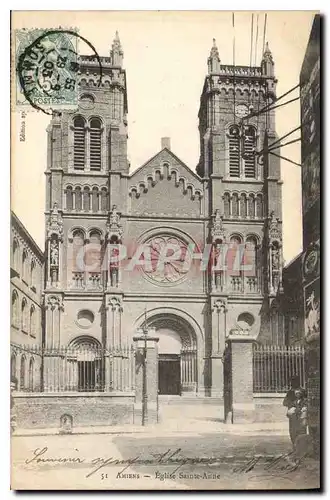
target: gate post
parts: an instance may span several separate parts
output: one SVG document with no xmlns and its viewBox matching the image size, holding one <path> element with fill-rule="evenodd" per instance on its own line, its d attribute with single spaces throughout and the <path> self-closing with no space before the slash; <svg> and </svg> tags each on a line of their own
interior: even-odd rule
<svg viewBox="0 0 330 500">
<path fill-rule="evenodd" d="M 250 423 L 254 421 L 255 417 L 255 407 L 253 397 L 253 343 L 255 339 L 247 335 L 231 335 L 228 339 L 231 357 L 231 391 L 232 423 Z"/>
<path fill-rule="evenodd" d="M 158 345 L 159 337 L 155 336 L 155 329 L 148 328 L 148 335 L 144 335 L 142 331 L 138 331 L 136 336 L 133 337 L 136 347 L 135 354 L 135 407 L 135 415 L 134 419 L 135 423 L 141 422 L 142 425 L 153 424 L 158 422 Z M 146 360 L 144 359 L 145 353 L 146 346 Z"/>
</svg>

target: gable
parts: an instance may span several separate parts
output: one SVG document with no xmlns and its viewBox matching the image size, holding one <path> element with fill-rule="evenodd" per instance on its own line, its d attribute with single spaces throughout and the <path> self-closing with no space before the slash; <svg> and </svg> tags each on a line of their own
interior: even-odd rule
<svg viewBox="0 0 330 500">
<path fill-rule="evenodd" d="M 199 177 L 195 174 L 172 153 L 168 149 L 164 149 L 131 175 L 129 182 L 129 194 L 131 202 L 131 213 L 143 215 L 192 216 L 197 216 L 201 215 L 201 199 L 203 195 L 203 186 Z"/>
</svg>

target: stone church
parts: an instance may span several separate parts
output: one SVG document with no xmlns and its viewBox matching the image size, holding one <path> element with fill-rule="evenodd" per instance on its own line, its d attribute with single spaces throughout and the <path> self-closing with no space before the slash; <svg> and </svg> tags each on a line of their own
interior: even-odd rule
<svg viewBox="0 0 330 500">
<path fill-rule="evenodd" d="M 158 336 L 158 393 L 182 396 L 222 397 L 224 382 L 223 358 L 227 339 L 231 336 L 250 336 L 263 343 L 282 343 L 282 329 L 276 298 L 281 288 L 282 250 L 282 211 L 280 159 L 263 153 L 269 141 L 276 141 L 274 112 L 266 109 L 275 100 L 276 80 L 272 55 L 267 44 L 259 67 L 222 65 L 215 40 L 207 60 L 207 71 L 200 99 L 199 119 L 200 155 L 197 168 L 185 165 L 172 150 L 169 138 L 162 138 L 160 150 L 132 173 L 127 157 L 127 101 L 128 87 L 121 43 L 116 33 L 109 56 L 101 57 L 102 79 L 98 60 L 92 56 L 79 56 L 80 70 L 78 74 L 79 106 L 75 113 L 54 114 L 48 128 L 48 163 L 46 173 L 46 229 L 44 345 L 50 348 L 66 347 L 95 349 L 130 345 L 136 333 L 148 328 Z"/>
</svg>

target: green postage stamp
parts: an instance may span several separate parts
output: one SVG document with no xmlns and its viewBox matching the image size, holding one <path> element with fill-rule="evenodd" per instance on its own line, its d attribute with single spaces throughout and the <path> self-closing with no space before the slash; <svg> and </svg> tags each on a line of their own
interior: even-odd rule
<svg viewBox="0 0 330 500">
<path fill-rule="evenodd" d="M 50 114 L 55 109 L 76 109 L 78 101 L 78 94 L 77 75 L 79 70 L 78 53 L 78 42 L 79 36 L 75 30 L 65 30 L 60 29 L 16 29 L 15 34 L 16 101 L 16 106 L 30 107 Z"/>
</svg>

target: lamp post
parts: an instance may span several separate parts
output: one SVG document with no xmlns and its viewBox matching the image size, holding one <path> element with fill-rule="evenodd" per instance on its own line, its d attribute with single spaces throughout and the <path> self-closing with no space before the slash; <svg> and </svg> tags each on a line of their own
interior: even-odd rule
<svg viewBox="0 0 330 500">
<path fill-rule="evenodd" d="M 144 340 L 143 359 L 143 373 L 142 396 L 142 426 L 146 425 L 148 421 L 148 401 L 147 378 L 147 337 L 148 333 L 147 320 L 147 311 L 145 308 L 145 321 L 143 329 Z"/>
</svg>

